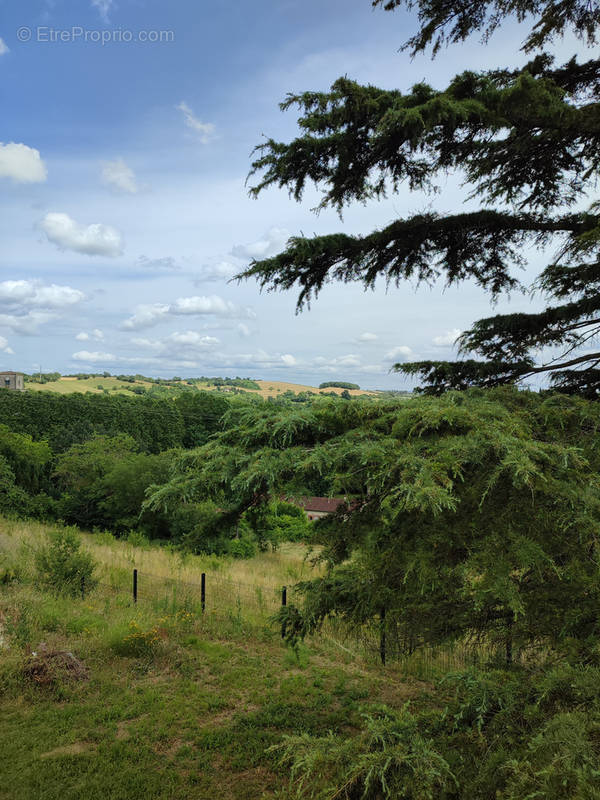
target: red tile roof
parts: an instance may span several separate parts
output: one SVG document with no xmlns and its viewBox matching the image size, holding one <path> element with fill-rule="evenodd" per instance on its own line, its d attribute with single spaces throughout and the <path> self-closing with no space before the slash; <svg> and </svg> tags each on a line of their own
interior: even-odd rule
<svg viewBox="0 0 600 800">
<path fill-rule="evenodd" d="M 344 498 L 310 497 L 303 497 L 301 498 L 294 498 L 293 502 L 302 507 L 307 512 L 314 512 L 333 513 L 342 505 L 346 502 Z"/>
</svg>

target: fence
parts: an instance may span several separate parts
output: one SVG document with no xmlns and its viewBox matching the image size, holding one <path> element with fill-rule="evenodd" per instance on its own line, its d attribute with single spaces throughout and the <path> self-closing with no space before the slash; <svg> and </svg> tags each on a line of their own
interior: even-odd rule
<svg viewBox="0 0 600 800">
<path fill-rule="evenodd" d="M 290 604 L 300 605 L 300 600 L 293 586 L 287 587 L 263 586 L 246 584 L 209 573 L 201 573 L 200 583 L 185 582 L 178 579 L 160 577 L 133 569 L 112 578 L 112 583 L 100 583 L 97 590 L 125 598 L 132 603 L 153 603 L 158 611 L 167 605 L 192 609 L 200 615 L 208 614 L 216 616 L 224 614 L 262 625 L 273 626 L 273 619 L 281 607 Z M 392 662 L 405 673 L 424 679 L 472 665 L 479 665 L 495 656 L 495 652 L 488 646 L 466 642 L 435 648 L 404 642 L 394 620 L 382 609 L 378 618 L 367 624 L 352 626 L 340 618 L 327 619 L 317 634 L 312 637 L 313 641 L 336 653 L 343 653 L 351 659 L 386 665 Z M 86 594 L 86 588 L 83 582 L 80 589 L 83 598 Z M 281 635 L 285 637 L 285 627 L 281 626 Z"/>
</svg>

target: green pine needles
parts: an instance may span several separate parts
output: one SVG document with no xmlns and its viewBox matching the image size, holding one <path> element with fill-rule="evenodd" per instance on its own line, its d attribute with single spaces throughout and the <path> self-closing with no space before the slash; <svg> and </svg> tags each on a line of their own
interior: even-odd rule
<svg viewBox="0 0 600 800">
<path fill-rule="evenodd" d="M 596 397 L 600 388 L 600 352 L 589 346 L 600 331 L 600 218 L 597 204 L 589 203 L 600 169 L 600 59 L 556 64 L 547 53 L 539 52 L 521 68 L 461 73 L 441 90 L 422 83 L 404 91 L 365 86 L 343 76 L 328 91 L 291 94 L 280 107 L 299 109 L 299 136 L 286 144 L 269 139 L 258 147 L 251 171 L 253 196 L 272 186 L 284 187 L 299 202 L 308 183 L 314 183 L 323 192 L 319 208 L 332 207 L 341 212 L 350 202 L 364 202 L 402 191 L 437 191 L 448 170 L 463 174 L 469 200 L 479 200 L 480 208 L 468 213 L 423 213 L 397 220 L 365 236 L 354 236 L 341 232 L 316 237 L 294 236 L 280 255 L 252 263 L 238 278 L 254 278 L 267 290 L 297 289 L 299 310 L 332 281 L 358 282 L 371 289 L 380 278 L 389 284 L 474 281 L 493 297 L 508 291 L 540 292 L 547 304 L 540 313 L 499 315 L 477 321 L 459 340 L 460 361 L 450 362 L 423 361 L 396 365 L 395 370 L 424 381 L 423 391 L 437 394 L 448 389 L 516 383 L 542 374 L 558 389 Z M 449 4 L 440 0 L 374 0 L 388 10 L 404 4 L 418 9 L 421 29 L 406 45 L 415 53 L 431 45 L 435 53 L 443 43 L 461 41 L 477 29 L 489 36 L 507 13 L 535 22 L 524 49 L 536 50 L 556 36 L 572 30 L 588 44 L 596 41 L 600 15 L 598 2 L 465 2 Z M 550 262 L 532 285 L 523 285 L 515 273 L 524 263 L 523 251 L 531 245 L 555 250 Z"/>
</svg>

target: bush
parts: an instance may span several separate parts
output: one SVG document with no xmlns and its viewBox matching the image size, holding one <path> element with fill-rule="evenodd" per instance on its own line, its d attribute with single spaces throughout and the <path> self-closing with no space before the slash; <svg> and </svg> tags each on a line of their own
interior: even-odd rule
<svg viewBox="0 0 600 800">
<path fill-rule="evenodd" d="M 76 596 L 81 592 L 82 581 L 86 591 L 93 589 L 98 583 L 93 574 L 95 569 L 96 563 L 91 554 L 81 549 L 81 539 L 78 533 L 72 527 L 50 532 L 48 544 L 41 546 L 35 553 L 34 561 L 40 583 L 44 586 L 58 593 L 65 593 L 71 596 Z"/>
<path fill-rule="evenodd" d="M 110 647 L 115 654 L 122 657 L 139 658 L 152 658 L 160 648 L 164 640 L 165 632 L 156 626 L 146 629 L 142 629 L 136 621 L 132 621 L 126 630 L 117 630 L 113 635 L 110 642 Z"/>
<path fill-rule="evenodd" d="M 230 540 L 228 547 L 228 554 L 236 558 L 243 559 L 255 557 L 257 550 L 257 545 L 253 538 L 249 536 L 242 536 L 241 538 Z"/>
<path fill-rule="evenodd" d="M 429 800 L 455 797 L 456 781 L 446 760 L 437 752 L 432 743 L 419 729 L 418 719 L 411 714 L 406 706 L 400 713 L 382 705 L 363 714 L 363 728 L 358 736 L 352 737 L 329 734 L 323 737 L 316 737 L 305 734 L 283 737 L 283 743 L 270 749 L 281 753 L 280 763 L 291 767 L 292 784 L 296 784 L 296 797 L 323 800 L 334 797 L 367 800 L 393 800 L 398 797 L 407 800 Z"/>
</svg>

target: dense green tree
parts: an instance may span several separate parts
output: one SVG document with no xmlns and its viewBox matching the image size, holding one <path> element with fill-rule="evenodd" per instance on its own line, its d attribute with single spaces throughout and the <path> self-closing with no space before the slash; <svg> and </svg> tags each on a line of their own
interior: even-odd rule
<svg viewBox="0 0 600 800">
<path fill-rule="evenodd" d="M 38 492 L 45 480 L 52 457 L 52 453 L 46 441 L 34 442 L 30 435 L 12 432 L 5 424 L 0 424 L 0 455 L 7 461 L 13 473 L 16 484 L 26 491 L 31 494 Z"/>
<path fill-rule="evenodd" d="M 319 389 L 324 389 L 332 387 L 347 389 L 360 390 L 360 386 L 357 384 L 341 381 L 330 381 L 319 384 Z"/>
<path fill-rule="evenodd" d="M 204 442 L 209 435 L 218 429 L 220 419 L 227 406 L 227 399 L 207 392 L 188 392 L 175 399 L 169 395 L 160 398 L 78 393 L 67 395 L 43 391 L 9 392 L 0 392 L 0 419 L 15 432 L 29 434 L 35 439 L 47 439 L 55 453 L 63 452 L 73 444 L 85 442 L 95 433 L 110 436 L 125 434 L 134 438 L 142 450 L 155 453 L 181 446 L 186 442 L 190 446 Z"/>
<path fill-rule="evenodd" d="M 62 492 L 58 509 L 63 519 L 89 529 L 95 526 L 109 527 L 110 520 L 103 506 L 106 496 L 104 482 L 108 474 L 121 462 L 137 452 L 137 445 L 131 437 L 124 435 L 114 437 L 96 436 L 84 443 L 74 445 L 58 457 L 54 476 Z"/>
<path fill-rule="evenodd" d="M 178 396 L 174 402 L 183 419 L 185 432 L 182 444 L 187 448 L 197 447 L 205 443 L 211 434 L 219 429 L 220 420 L 228 409 L 227 399 L 213 392 L 187 392 Z"/>
<path fill-rule="evenodd" d="M 111 437 L 99 435 L 81 444 L 74 445 L 58 457 L 54 477 L 61 492 L 57 511 L 65 520 L 86 528 L 101 527 L 120 533 L 125 533 L 133 529 L 139 529 L 151 538 L 168 538 L 170 530 L 168 521 L 162 514 L 142 510 L 147 490 L 151 485 L 165 483 L 176 452 L 168 451 L 158 454 L 141 453 L 135 441 L 126 435 Z"/>
<path fill-rule="evenodd" d="M 398 371 L 424 378 L 429 393 L 475 385 L 492 386 L 544 375 L 558 388 L 595 397 L 600 389 L 600 352 L 584 348 L 600 331 L 600 219 L 598 205 L 589 202 L 600 168 L 600 59 L 579 62 L 576 57 L 559 66 L 542 50 L 521 68 L 462 73 L 440 90 L 420 82 L 406 92 L 361 85 L 343 76 L 328 91 L 289 95 L 281 109 L 299 108 L 300 136 L 287 144 L 270 139 L 258 147 L 251 175 L 259 176 L 250 192 L 256 196 L 269 186 L 285 187 L 299 201 L 309 181 L 323 188 L 320 206 L 340 210 L 353 201 L 364 202 L 402 189 L 434 191 L 449 170 L 462 172 L 471 198 L 481 201 L 478 210 L 459 214 L 422 213 L 395 221 L 363 237 L 339 233 L 315 237 L 293 236 L 281 255 L 254 262 L 238 277 L 255 278 L 267 289 L 299 288 L 298 308 L 306 304 L 330 281 L 356 281 L 372 289 L 376 281 L 428 283 L 441 278 L 451 285 L 471 279 L 493 296 L 509 290 L 537 289 L 548 301 L 542 312 L 498 315 L 477 321 L 460 339 L 460 350 L 469 360 L 453 362 L 423 362 L 395 365 Z M 508 13 L 535 22 L 524 47 L 536 51 L 554 36 L 573 31 L 590 44 L 596 40 L 600 18 L 599 3 L 571 0 L 561 3 L 521 0 L 449 3 L 441 0 L 375 0 L 389 11 L 403 3 L 418 10 L 422 27 L 407 45 L 415 52 L 432 45 L 435 52 L 442 43 L 461 41 L 478 29 L 489 35 Z M 514 270 L 523 264 L 526 246 L 559 244 L 553 258 L 531 287 L 522 286 Z"/>
<path fill-rule="evenodd" d="M 25 491 L 17 485 L 14 471 L 4 456 L 0 455 L 0 513 L 9 514 L 27 514 L 29 510 L 29 497 Z"/>
<path fill-rule="evenodd" d="M 154 485 L 159 485 L 168 480 L 171 466 L 177 451 L 165 451 L 159 454 L 137 453 L 127 453 L 116 458 L 100 482 L 100 488 L 103 495 L 98 507 L 104 515 L 107 527 L 118 533 L 138 530 L 151 539 L 169 539 L 172 531 L 169 519 L 160 513 L 142 510 L 147 491 Z"/>
<path fill-rule="evenodd" d="M 173 508 L 186 503 L 214 502 L 233 516 L 268 508 L 269 500 L 318 475 L 332 475 L 331 494 L 348 497 L 348 504 L 316 525 L 315 537 L 323 546 L 324 576 L 300 586 L 307 600 L 300 616 L 290 609 L 289 632 L 306 632 L 334 613 L 357 625 L 376 620 L 382 608 L 387 608 L 390 633 L 395 630 L 399 648 L 446 642 L 477 634 L 499 643 L 510 660 L 513 648 L 539 642 L 563 648 L 593 648 L 600 634 L 596 610 L 600 597 L 598 531 L 600 520 L 600 461 L 596 445 L 600 424 L 600 410 L 594 402 L 558 396 L 548 398 L 507 388 L 430 398 L 376 403 L 322 400 L 302 409 L 268 405 L 246 410 L 236 422 L 203 448 L 184 454 L 172 480 L 150 500 Z"/>
</svg>

